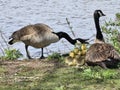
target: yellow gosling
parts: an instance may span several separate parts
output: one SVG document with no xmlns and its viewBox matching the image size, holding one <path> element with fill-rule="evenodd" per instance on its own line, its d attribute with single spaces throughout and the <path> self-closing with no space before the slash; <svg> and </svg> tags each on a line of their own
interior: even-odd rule
<svg viewBox="0 0 120 90">
<path fill-rule="evenodd" d="M 72 50 L 69 54 L 70 57 L 73 58 L 75 57 L 75 54 Z"/>
<path fill-rule="evenodd" d="M 69 56 L 65 58 L 65 63 L 70 66 L 71 66 L 75 65 L 73 63 L 73 58 L 72 58 Z"/>
<path fill-rule="evenodd" d="M 80 52 L 79 50 L 78 55 L 81 56 L 82 54 L 81 50 Z"/>
<path fill-rule="evenodd" d="M 81 46 L 81 50 L 86 50 L 87 49 L 85 44 L 82 44 Z"/>
<path fill-rule="evenodd" d="M 87 50 L 82 50 L 81 56 L 82 54 L 84 56 L 86 54 Z"/>
<path fill-rule="evenodd" d="M 79 48 L 76 48 L 72 51 L 76 54 L 78 54 L 79 50 Z"/>
<path fill-rule="evenodd" d="M 76 56 L 73 61 L 74 62 L 76 66 L 80 66 L 84 65 L 85 61 L 85 56 L 81 56 L 77 55 Z"/>
</svg>

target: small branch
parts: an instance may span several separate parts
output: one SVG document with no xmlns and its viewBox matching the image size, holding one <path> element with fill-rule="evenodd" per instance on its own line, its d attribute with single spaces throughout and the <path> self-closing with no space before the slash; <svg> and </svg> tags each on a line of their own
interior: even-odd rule
<svg viewBox="0 0 120 90">
<path fill-rule="evenodd" d="M 0 35 L 3 40 L 5 43 L 8 49 L 9 49 L 9 47 L 7 43 L 7 40 L 5 39 L 5 35 L 3 34 L 1 30 L 0 31 Z"/>
<path fill-rule="evenodd" d="M 66 19 L 67 23 L 74 37 L 75 37 L 75 34 L 73 30 L 72 31 L 72 26 L 71 26 L 69 21 L 67 17 Z"/>
</svg>

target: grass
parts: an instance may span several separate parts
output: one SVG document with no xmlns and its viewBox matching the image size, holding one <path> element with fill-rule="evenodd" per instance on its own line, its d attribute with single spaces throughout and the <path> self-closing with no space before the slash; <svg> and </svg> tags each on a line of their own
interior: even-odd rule
<svg viewBox="0 0 120 90">
<path fill-rule="evenodd" d="M 1 63 L 0 70 L 0 90 L 97 90 L 95 89 L 102 90 L 120 90 L 120 69 L 108 69 L 106 70 L 99 67 L 94 67 L 84 66 L 80 68 L 75 68 L 74 66 L 70 67 L 65 65 L 66 64 L 61 64 L 61 62 L 56 62 L 56 60 L 45 60 L 41 61 L 37 60 L 33 60 L 29 61 L 24 60 L 22 61 L 5 61 Z"/>
<path fill-rule="evenodd" d="M 38 88 L 41 90 L 45 90 L 45 89 L 47 90 L 49 88 L 51 90 L 82 90 L 80 89 L 85 90 L 87 90 L 91 88 L 91 90 L 93 90 L 94 88 L 94 90 L 98 89 L 101 90 L 99 89 L 103 90 L 103 89 L 103 85 L 107 85 L 111 87 L 110 88 L 115 88 L 112 86 L 115 86 L 117 90 L 120 86 L 114 85 L 111 86 L 111 84 L 113 84 L 119 82 L 120 80 L 117 80 L 118 78 L 115 79 L 111 78 L 112 79 L 108 78 L 110 79 L 106 78 L 107 79 L 101 78 L 102 79 L 98 78 L 90 77 L 88 76 L 87 78 L 86 74 L 86 70 L 84 73 L 84 71 L 80 71 L 74 68 L 68 67 L 64 67 L 66 68 L 61 68 L 57 69 L 54 73 L 48 76 L 47 79 L 42 81 L 40 87 L 35 87 Z M 108 71 L 103 71 L 104 73 Z M 108 88 L 110 87 L 104 87 L 104 88 Z M 94 70 L 92 71 L 96 74 L 94 71 Z"/>
</svg>

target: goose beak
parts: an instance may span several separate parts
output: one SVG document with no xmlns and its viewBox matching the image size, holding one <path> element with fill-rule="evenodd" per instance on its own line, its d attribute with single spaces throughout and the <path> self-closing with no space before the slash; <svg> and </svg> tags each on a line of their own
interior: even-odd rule
<svg viewBox="0 0 120 90">
<path fill-rule="evenodd" d="M 106 16 L 104 13 L 103 16 Z"/>
<path fill-rule="evenodd" d="M 83 42 L 81 43 L 89 44 L 88 40 L 90 39 L 83 39 Z"/>
<path fill-rule="evenodd" d="M 102 15 L 102 16 L 106 16 L 103 12 Z"/>
<path fill-rule="evenodd" d="M 79 38 L 78 40 L 82 43 L 89 44 L 87 41 L 90 39 L 83 39 Z"/>
</svg>

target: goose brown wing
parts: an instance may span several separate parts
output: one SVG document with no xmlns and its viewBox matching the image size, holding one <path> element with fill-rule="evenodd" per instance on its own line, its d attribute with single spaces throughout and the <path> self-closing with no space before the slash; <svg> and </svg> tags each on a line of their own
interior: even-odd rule
<svg viewBox="0 0 120 90">
<path fill-rule="evenodd" d="M 41 23 L 36 23 L 38 24 L 34 24 L 35 28 L 40 31 L 43 30 L 47 31 L 50 32 L 48 31 L 53 32 L 53 29 L 49 26 L 45 24 Z"/>
<path fill-rule="evenodd" d="M 28 25 L 24 27 L 19 30 L 22 36 L 27 35 L 34 34 L 32 33 L 42 34 L 42 35 L 47 32 L 52 32 L 52 28 L 51 28 L 48 26 L 44 24 L 37 24 L 33 25 Z"/>
<path fill-rule="evenodd" d="M 95 43 L 97 44 L 93 44 L 88 50 L 86 54 L 86 61 L 91 62 L 99 62 L 107 60 L 114 59 L 120 60 L 120 56 L 118 52 L 114 49 L 114 47 L 109 44 L 103 43 Z"/>
</svg>

